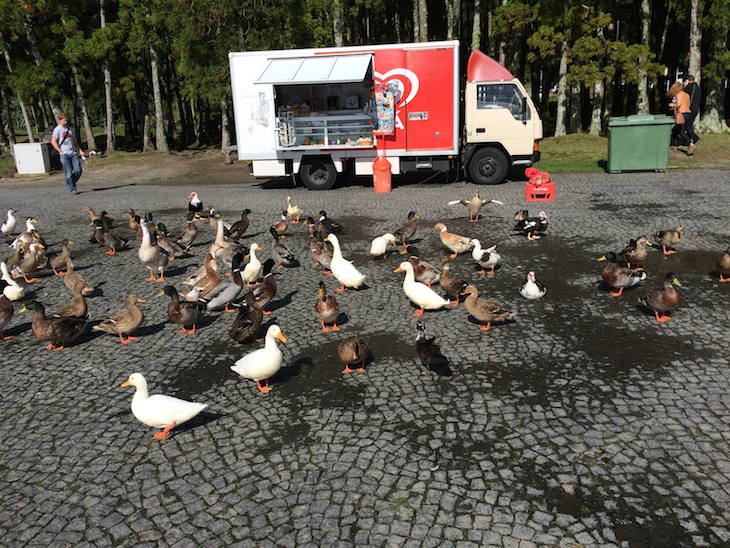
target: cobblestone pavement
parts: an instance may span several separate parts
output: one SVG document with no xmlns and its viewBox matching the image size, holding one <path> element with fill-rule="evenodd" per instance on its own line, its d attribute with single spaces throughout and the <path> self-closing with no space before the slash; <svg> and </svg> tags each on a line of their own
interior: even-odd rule
<svg viewBox="0 0 730 548">
<path fill-rule="evenodd" d="M 471 197 L 476 186 L 463 182 L 400 185 L 387 195 L 356 185 L 325 192 L 263 185 L 127 185 L 111 181 L 69 197 L 62 186 L 0 188 L 0 211 L 14 206 L 21 218 L 33 215 L 52 252 L 68 237 L 77 268 L 97 289 L 88 300 L 91 325 L 119 309 L 130 290 L 143 295 L 146 320 L 135 343 L 123 347 L 116 337 L 87 330 L 80 340 L 61 352 L 48 351 L 30 332 L 31 314 L 17 304 L 2 349 L 0 545 L 7 546 L 485 546 L 730 546 L 730 408 L 728 356 L 730 285 L 718 283 L 713 262 L 729 243 L 727 170 L 663 173 L 560 175 L 556 202 L 526 203 L 523 182 L 480 188 L 482 194 L 505 203 L 486 206 L 481 223 L 468 223 L 466 207 L 446 205 L 449 200 Z M 152 213 L 174 233 L 183 229 L 188 193 L 194 189 L 233 222 L 245 207 L 254 212 L 247 242 L 259 242 L 268 258 L 270 239 L 266 231 L 286 205 L 287 195 L 309 215 L 323 209 L 347 227 L 340 239 L 345 254 L 367 275 L 366 288 L 337 296 L 347 320 L 339 333 L 322 333 L 312 311 L 320 279 L 333 293 L 336 283 L 311 264 L 305 230 L 293 225 L 287 242 L 301 260 L 301 267 L 276 271 L 279 290 L 265 323 L 278 322 L 286 336 L 285 366 L 272 380 L 273 391 L 265 395 L 229 369 L 236 360 L 259 345 L 241 345 L 228 338 L 233 314 L 210 313 L 194 336 L 181 335 L 166 319 L 167 297 L 156 297 L 161 285 L 143 281 L 148 274 L 137 258 L 137 242 L 125 223 L 125 209 Z M 445 253 L 431 227 L 440 220 L 453 230 L 497 245 L 504 264 L 493 278 L 477 274 L 470 256 L 460 255 L 452 269 L 487 295 L 519 312 L 514 322 L 481 332 L 462 306 L 425 314 L 425 322 L 455 369 L 452 378 L 422 375 L 414 347 L 416 318 L 401 288 L 400 254 L 375 263 L 368 256 L 370 239 L 404 224 L 409 209 L 421 214 L 417 243 L 423 257 L 435 263 Z M 682 224 L 686 234 L 674 257 L 652 251 L 646 265 L 648 280 L 616 299 L 600 286 L 600 254 L 622 248 L 629 239 Z M 145 374 L 151 390 L 210 404 L 205 413 L 161 442 L 129 412 L 133 391 L 119 386 L 134 370 Z M 681 281 L 682 303 L 669 322 L 661 324 L 636 304 L 672 270 Z M 130 249 L 109 257 L 91 243 L 85 204 L 118 219 L 118 233 L 130 238 Z M 365 336 L 375 355 L 365 374 L 342 375 L 336 344 L 353 333 Z M 513 213 L 525 207 L 549 214 L 548 236 L 534 243 L 511 233 Z M 167 279 L 176 286 L 199 264 L 215 232 L 204 223 L 193 255 L 172 262 Z M 51 310 L 71 300 L 62 279 L 45 273 L 28 291 Z M 543 300 L 525 301 L 517 292 L 530 269 L 549 287 Z"/>
</svg>

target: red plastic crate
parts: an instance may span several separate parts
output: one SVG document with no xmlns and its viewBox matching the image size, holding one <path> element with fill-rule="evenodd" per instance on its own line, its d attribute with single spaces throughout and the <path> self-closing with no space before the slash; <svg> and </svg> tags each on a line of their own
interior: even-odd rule
<svg viewBox="0 0 730 548">
<path fill-rule="evenodd" d="M 537 186 L 530 182 L 526 182 L 526 201 L 554 201 L 556 190 L 554 182 L 549 182 L 543 183 Z"/>
</svg>

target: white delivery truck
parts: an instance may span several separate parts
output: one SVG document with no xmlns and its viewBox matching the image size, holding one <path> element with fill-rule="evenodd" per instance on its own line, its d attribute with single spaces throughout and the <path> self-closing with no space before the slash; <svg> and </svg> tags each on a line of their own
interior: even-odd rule
<svg viewBox="0 0 730 548">
<path fill-rule="evenodd" d="M 501 184 L 510 166 L 528 166 L 540 159 L 539 142 L 543 136 L 542 120 L 522 83 L 500 64 L 476 49 L 470 56 L 466 71 L 466 82 L 462 91 L 458 41 L 251 52 L 229 53 L 238 158 L 251 161 L 254 177 L 292 176 L 310 189 L 329 189 L 340 174 L 371 175 L 378 155 L 386 156 L 394 174 L 464 168 L 469 179 L 478 184 Z M 463 99 L 463 122 L 460 115 Z"/>
</svg>

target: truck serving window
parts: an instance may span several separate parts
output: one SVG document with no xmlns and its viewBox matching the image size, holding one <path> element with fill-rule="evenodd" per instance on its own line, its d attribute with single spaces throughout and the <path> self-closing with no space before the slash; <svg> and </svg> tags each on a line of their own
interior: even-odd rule
<svg viewBox="0 0 730 548">
<path fill-rule="evenodd" d="M 529 107 L 525 113 L 522 112 L 523 96 L 518 87 L 510 83 L 495 83 L 491 84 L 477 84 L 477 109 L 485 109 L 504 108 L 509 110 L 516 120 L 530 119 L 530 111 Z"/>
</svg>

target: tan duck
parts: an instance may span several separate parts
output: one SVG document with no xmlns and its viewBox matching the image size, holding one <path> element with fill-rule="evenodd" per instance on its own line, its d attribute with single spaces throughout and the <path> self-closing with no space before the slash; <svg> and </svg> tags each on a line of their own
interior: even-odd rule
<svg viewBox="0 0 730 548">
<path fill-rule="evenodd" d="M 79 282 L 83 282 L 84 286 L 82 290 L 83 295 L 88 295 L 94 291 L 94 287 L 89 284 L 81 274 L 75 272 L 73 263 L 70 258 L 66 258 L 66 274 L 64 277 L 64 284 L 73 292 L 75 287 Z"/>
<path fill-rule="evenodd" d="M 642 266 L 648 254 L 648 251 L 645 245 L 651 245 L 645 235 L 638 238 L 630 240 L 629 244 L 620 252 L 618 254 L 619 261 L 623 262 L 627 267 L 639 270 L 643 270 Z"/>
<path fill-rule="evenodd" d="M 128 225 L 130 229 L 136 233 L 140 228 L 140 216 L 136 215 L 134 210 L 130 208 L 126 212 L 129 216 Z"/>
<path fill-rule="evenodd" d="M 359 365 L 357 371 L 361 373 L 365 372 L 365 362 L 372 359 L 372 353 L 370 347 L 363 337 L 356 335 L 347 338 L 339 343 L 337 350 L 338 356 L 346 365 L 341 374 L 347 374 L 352 372 L 351 365 Z"/>
<path fill-rule="evenodd" d="M 26 309 L 34 311 L 34 316 L 31 325 L 31 329 L 34 336 L 41 341 L 49 341 L 48 349 L 58 351 L 62 350 L 68 343 L 72 342 L 84 332 L 86 325 L 86 318 L 78 317 L 46 317 L 44 306 L 40 303 L 32 300 L 21 312 Z"/>
<path fill-rule="evenodd" d="M 302 211 L 300 207 L 293 204 L 291 199 L 288 195 L 287 200 L 287 207 L 286 214 L 292 221 L 292 223 L 297 224 L 299 223 L 302 213 Z"/>
<path fill-rule="evenodd" d="M 340 311 L 339 304 L 335 298 L 326 294 L 326 287 L 323 281 L 319 282 L 318 296 L 314 306 L 314 313 L 316 317 L 321 323 L 321 331 L 324 333 L 332 331 L 340 331 L 340 329 L 336 324 Z M 327 324 L 333 323 L 332 327 L 327 327 Z"/>
<path fill-rule="evenodd" d="M 14 267 L 12 273 L 15 277 L 23 277 L 26 283 L 31 283 L 37 280 L 37 278 L 32 277 L 36 270 L 40 261 L 40 254 L 45 247 L 42 243 L 34 242 L 29 245 L 27 250 L 18 263 Z"/>
<path fill-rule="evenodd" d="M 717 259 L 716 264 L 716 268 L 718 269 L 719 277 L 719 282 L 730 282 L 730 247 L 728 247 L 722 255 Z"/>
<path fill-rule="evenodd" d="M 439 284 L 451 301 L 451 306 L 454 307 L 458 306 L 460 297 L 468 284 L 466 281 L 454 275 L 451 271 L 451 263 L 447 260 L 443 265 L 441 275 L 439 279 Z"/>
<path fill-rule="evenodd" d="M 53 255 L 48 256 L 48 265 L 56 276 L 61 276 L 65 275 L 66 261 L 67 258 L 72 259 L 72 257 L 68 246 L 73 245 L 73 241 L 66 239 L 64 239 L 61 244 L 61 250 Z"/>
<path fill-rule="evenodd" d="M 463 199 L 459 200 L 453 200 L 447 203 L 449 205 L 464 204 L 467 208 L 469 218 L 469 222 L 478 222 L 481 209 L 485 205 L 489 203 L 497 203 L 503 205 L 503 202 L 497 200 L 481 199 L 478 188 L 470 200 Z"/>
<path fill-rule="evenodd" d="M 207 306 L 203 302 L 181 301 L 175 287 L 171 285 L 167 285 L 162 292 L 170 297 L 170 301 L 167 306 L 167 316 L 170 321 L 181 326 L 181 329 L 177 332 L 192 335 L 195 333 L 197 324 L 203 317 Z"/>
<path fill-rule="evenodd" d="M 73 289 L 73 298 L 72 302 L 61 306 L 54 314 L 54 316 L 63 317 L 71 316 L 76 317 L 86 318 L 88 313 L 88 306 L 83 294 L 83 290 L 86 286 L 84 281 L 79 281 Z"/>
<path fill-rule="evenodd" d="M 147 301 L 135 294 L 130 294 L 126 297 L 125 304 L 125 308 L 116 313 L 91 329 L 108 333 L 118 335 L 120 342 L 125 345 L 139 338 L 131 336 L 131 333 L 138 329 L 142 324 L 144 320 L 144 313 L 135 305 L 138 303 L 143 303 Z"/>
<path fill-rule="evenodd" d="M 597 260 L 600 261 L 609 261 L 603 269 L 601 275 L 602 280 L 605 284 L 613 289 L 610 294 L 615 297 L 620 296 L 625 288 L 631 288 L 647 278 L 646 272 L 632 269 L 621 266 L 617 263 L 617 255 L 613 252 L 608 252 Z"/>
<path fill-rule="evenodd" d="M 273 224 L 271 228 L 273 228 L 280 237 L 287 238 L 285 234 L 288 228 L 288 224 L 287 220 L 286 211 L 283 211 L 280 217 L 279 221 Z"/>
<path fill-rule="evenodd" d="M 464 302 L 466 308 L 470 315 L 476 319 L 481 324 L 480 329 L 485 331 L 490 329 L 492 323 L 498 323 L 503 322 L 517 315 L 517 312 L 512 311 L 494 301 L 480 297 L 476 286 L 469 284 L 462 293 L 468 297 Z"/>
<path fill-rule="evenodd" d="M 202 274 L 197 272 L 183 283 L 186 285 L 191 285 L 196 288 L 199 288 L 199 296 L 202 297 L 206 296 L 210 291 L 220 283 L 221 279 L 218 269 L 217 263 L 210 253 L 207 253 L 204 259 L 202 267 Z"/>
<path fill-rule="evenodd" d="M 662 250 L 665 255 L 675 254 L 677 250 L 672 247 L 679 244 L 683 235 L 683 226 L 679 226 L 673 230 L 661 230 L 652 235 L 654 241 L 662 246 Z"/>
<path fill-rule="evenodd" d="M 11 301 L 4 293 L 5 289 L 8 285 L 6 281 L 0 278 L 0 342 L 13 337 L 4 335 L 4 328 L 11 320 L 14 314 L 14 307 Z"/>
<path fill-rule="evenodd" d="M 408 249 L 410 255 L 407 261 L 412 264 L 414 272 L 414 277 L 417 282 L 423 283 L 430 287 L 439 281 L 441 274 L 441 270 L 430 263 L 419 258 L 419 249 L 415 246 L 411 245 Z"/>
<path fill-rule="evenodd" d="M 407 254 L 407 249 L 410 245 L 409 240 L 413 238 L 417 230 L 417 224 L 416 220 L 421 218 L 415 211 L 409 211 L 407 218 L 407 223 L 396 230 L 393 235 L 397 243 L 403 246 L 402 254 Z"/>
<path fill-rule="evenodd" d="M 144 281 L 164 282 L 164 271 L 170 258 L 157 245 L 152 242 L 150 230 L 146 222 L 142 222 L 141 226 L 143 233 L 143 238 L 138 251 L 138 257 L 150 272 L 150 277 Z M 159 272 L 159 278 L 157 275 Z"/>
<path fill-rule="evenodd" d="M 639 300 L 642 304 L 654 312 L 656 320 L 661 323 L 669 321 L 672 318 L 667 314 L 679 305 L 679 294 L 674 287 L 682 287 L 674 273 L 670 272 L 665 276 L 663 289 L 653 291 Z"/>
<path fill-rule="evenodd" d="M 112 228 L 113 220 L 106 215 L 107 211 L 102 211 L 101 214 L 97 214 L 90 206 L 85 206 L 83 209 L 84 212 L 88 213 L 90 220 L 89 226 L 95 225 L 94 221 L 98 220 L 101 221 L 104 230 L 109 230 Z"/>
<path fill-rule="evenodd" d="M 451 258 L 456 258 L 458 254 L 468 251 L 471 247 L 471 238 L 448 232 L 447 227 L 442 223 L 437 223 L 434 227 L 434 231 L 439 232 L 440 239 L 443 245 L 452 251 Z"/>
<path fill-rule="evenodd" d="M 230 267 L 233 256 L 239 253 L 245 256 L 250 250 L 243 244 L 225 237 L 226 228 L 223 219 L 219 216 L 216 222 L 216 236 L 215 240 L 209 249 L 209 253 L 215 258 L 221 260 L 225 266 Z"/>
</svg>

